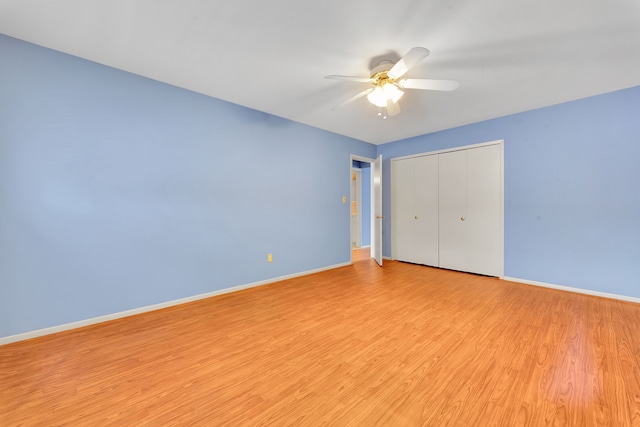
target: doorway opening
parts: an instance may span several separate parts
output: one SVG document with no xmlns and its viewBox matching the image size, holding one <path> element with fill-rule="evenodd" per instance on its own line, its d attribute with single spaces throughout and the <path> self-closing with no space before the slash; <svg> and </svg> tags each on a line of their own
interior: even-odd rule
<svg viewBox="0 0 640 427">
<path fill-rule="evenodd" d="M 351 262 L 353 262 L 353 250 L 361 249 L 363 253 L 368 248 L 371 257 L 375 259 L 378 264 L 382 266 L 381 243 L 381 227 L 382 223 L 381 206 L 381 157 L 374 159 L 351 155 L 350 160 L 350 204 L 349 208 L 350 222 L 350 236 Z"/>
<path fill-rule="evenodd" d="M 351 249 L 370 248 L 370 199 L 371 195 L 370 176 L 370 164 L 365 162 L 354 160 L 351 175 L 350 203 L 351 223 Z"/>
</svg>

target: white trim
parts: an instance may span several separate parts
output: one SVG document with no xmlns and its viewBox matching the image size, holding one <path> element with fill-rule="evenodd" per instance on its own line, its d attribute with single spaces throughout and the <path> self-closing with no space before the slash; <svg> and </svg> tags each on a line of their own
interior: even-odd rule
<svg viewBox="0 0 640 427">
<path fill-rule="evenodd" d="M 420 153 L 397 157 L 390 159 L 391 161 L 400 160 L 431 155 L 446 153 L 465 150 L 475 148 L 492 145 L 504 144 L 504 139 L 491 141 L 462 146 L 458 146 L 439 150 Z"/>
<path fill-rule="evenodd" d="M 361 162 L 372 164 L 377 159 L 374 159 L 354 154 L 350 154 L 349 159 L 349 180 L 351 180 L 351 175 L 353 168 L 353 161 L 355 160 Z M 351 239 L 351 208 L 349 203 L 347 211 L 349 216 L 349 242 L 348 246 L 350 251 L 350 264 L 354 263 L 353 262 Z M 375 214 L 374 209 L 370 209 L 370 222 L 373 224 Z M 370 176 L 370 186 L 371 184 L 373 178 L 374 177 Z M 370 240 L 371 242 L 371 235 Z"/>
<path fill-rule="evenodd" d="M 505 180 L 505 160 L 504 153 L 505 149 L 504 144 L 504 139 L 496 141 L 500 146 L 500 188 L 500 221 L 501 225 L 500 230 L 500 237 L 499 235 L 500 243 L 501 258 L 500 261 L 500 272 L 499 276 L 500 278 L 504 277 L 505 253 L 504 245 L 505 215 L 505 188 L 504 184 Z"/>
<path fill-rule="evenodd" d="M 502 280 L 536 286 L 559 290 L 569 292 L 601 297 L 636 303 L 640 303 L 640 298 L 597 291 L 553 284 L 529 280 L 510 277 L 501 277 Z"/>
<path fill-rule="evenodd" d="M 105 315 L 83 320 L 55 326 L 28 332 L 12 335 L 4 337 L 0 337 L 0 345 L 2 345 L 78 328 L 121 318 L 126 317 L 199 300 L 263 285 L 333 269 L 351 265 L 349 262 L 292 274 L 265 280 L 218 290 L 193 296 L 124 311 Z"/>
<path fill-rule="evenodd" d="M 367 163 L 372 163 L 376 160 L 371 158 L 370 158 L 353 154 L 350 154 L 351 166 L 354 160 Z"/>
<path fill-rule="evenodd" d="M 350 194 L 351 199 L 349 205 L 349 209 L 351 216 L 350 232 L 351 236 L 351 243 L 353 248 L 360 248 L 362 245 L 362 168 L 352 168 L 352 175 L 355 174 L 356 178 L 355 183 L 355 194 Z M 352 206 L 355 197 L 356 204 L 356 219 L 357 219 L 354 230 Z M 350 193 L 354 190 L 353 176 L 352 176 Z M 355 230 L 355 242 L 353 240 Z"/>
</svg>

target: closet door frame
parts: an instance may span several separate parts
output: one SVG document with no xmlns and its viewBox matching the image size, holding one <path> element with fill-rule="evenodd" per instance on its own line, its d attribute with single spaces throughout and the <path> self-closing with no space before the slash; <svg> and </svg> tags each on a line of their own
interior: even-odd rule
<svg viewBox="0 0 640 427">
<path fill-rule="evenodd" d="M 391 158 L 391 160 L 399 160 L 446 153 L 465 150 L 493 145 L 500 145 L 500 203 L 499 234 L 498 238 L 500 243 L 499 246 L 499 254 L 500 272 L 498 277 L 503 278 L 504 276 L 504 140 L 496 140 L 492 141 L 444 149 Z M 390 198 L 392 203 L 391 209 L 392 213 L 394 211 L 393 202 L 393 193 Z M 394 220 L 391 217 L 392 225 Z"/>
</svg>

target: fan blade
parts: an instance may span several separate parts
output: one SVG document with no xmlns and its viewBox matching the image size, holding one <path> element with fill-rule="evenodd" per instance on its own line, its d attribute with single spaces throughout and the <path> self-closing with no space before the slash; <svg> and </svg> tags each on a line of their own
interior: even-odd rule
<svg viewBox="0 0 640 427">
<path fill-rule="evenodd" d="M 391 68 L 387 73 L 390 78 L 395 79 L 399 78 L 403 75 L 410 69 L 416 65 L 421 61 L 426 58 L 429 54 L 429 50 L 425 48 L 421 47 L 414 47 Z"/>
<path fill-rule="evenodd" d="M 400 113 L 401 111 L 400 107 L 399 102 L 395 102 L 395 103 L 390 99 L 388 99 L 386 108 L 388 116 L 394 116 Z"/>
<path fill-rule="evenodd" d="M 371 83 L 374 81 L 372 78 L 364 77 L 346 76 L 336 75 L 330 75 L 323 77 L 326 79 L 338 80 L 345 81 L 349 81 L 367 83 Z"/>
<path fill-rule="evenodd" d="M 369 88 L 351 97 L 337 105 L 332 108 L 332 110 L 337 110 L 337 109 L 358 99 L 367 95 L 375 89 L 373 88 Z"/>
<path fill-rule="evenodd" d="M 441 91 L 453 91 L 459 87 L 459 82 L 452 80 L 444 80 L 422 79 L 403 79 L 398 82 L 398 84 L 401 88 L 410 89 L 434 90 Z"/>
</svg>

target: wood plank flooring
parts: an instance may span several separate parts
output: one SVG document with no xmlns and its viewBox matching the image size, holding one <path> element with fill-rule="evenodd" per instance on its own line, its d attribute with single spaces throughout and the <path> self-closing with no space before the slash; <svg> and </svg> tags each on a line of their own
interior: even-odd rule
<svg viewBox="0 0 640 427">
<path fill-rule="evenodd" d="M 237 426 L 640 426 L 640 305 L 523 285 L 474 275 L 387 261 L 381 269 L 367 257 L 356 254 L 351 266 L 0 347 L 0 426 L 94 425 L 149 426 L 198 425 Z"/>
</svg>

